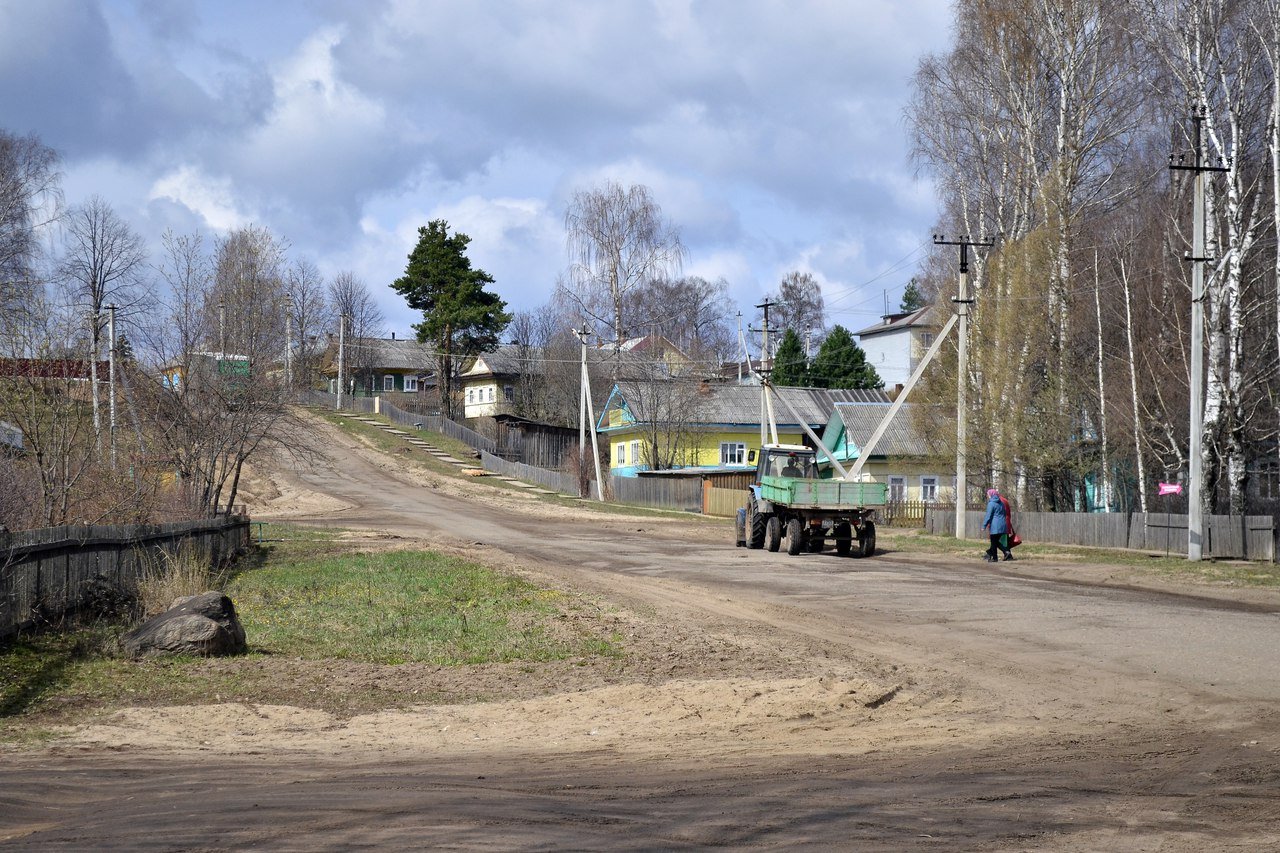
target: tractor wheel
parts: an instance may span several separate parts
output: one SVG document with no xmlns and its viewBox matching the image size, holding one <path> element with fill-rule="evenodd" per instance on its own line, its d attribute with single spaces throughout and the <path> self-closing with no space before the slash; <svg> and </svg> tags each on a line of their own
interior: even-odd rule
<svg viewBox="0 0 1280 853">
<path fill-rule="evenodd" d="M 833 535 L 835 543 L 835 549 L 838 556 L 848 556 L 851 548 L 852 538 L 852 533 L 850 525 L 846 522 L 840 522 L 835 525 L 833 529 Z"/>
<path fill-rule="evenodd" d="M 777 552 L 780 547 L 782 535 L 782 528 L 781 523 L 777 515 L 770 514 L 765 526 L 766 531 L 765 536 L 765 546 L 769 552 Z"/>
<path fill-rule="evenodd" d="M 876 548 L 876 534 L 874 522 L 866 522 L 862 526 L 859 536 L 860 551 L 859 556 L 864 557 L 869 557 L 873 556 Z"/>
<path fill-rule="evenodd" d="M 787 522 L 786 529 L 786 536 L 788 543 L 788 554 L 793 556 L 798 554 L 803 550 L 805 543 L 805 533 L 801 521 L 798 517 L 793 517 Z"/>
<path fill-rule="evenodd" d="M 768 515 L 759 512 L 757 501 L 753 493 L 749 500 L 747 511 L 746 530 L 748 546 L 753 549 L 759 549 L 764 547 Z"/>
<path fill-rule="evenodd" d="M 807 550 L 811 553 L 821 553 L 824 546 L 824 531 L 822 527 L 810 527 L 807 534 Z"/>
</svg>

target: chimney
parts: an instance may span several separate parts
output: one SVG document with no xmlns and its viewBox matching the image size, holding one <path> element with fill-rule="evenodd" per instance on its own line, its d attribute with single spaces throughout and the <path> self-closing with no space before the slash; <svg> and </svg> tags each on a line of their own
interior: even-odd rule
<svg viewBox="0 0 1280 853">
<path fill-rule="evenodd" d="M 396 334 L 393 330 L 391 333 L 391 340 L 394 341 L 396 340 Z"/>
</svg>

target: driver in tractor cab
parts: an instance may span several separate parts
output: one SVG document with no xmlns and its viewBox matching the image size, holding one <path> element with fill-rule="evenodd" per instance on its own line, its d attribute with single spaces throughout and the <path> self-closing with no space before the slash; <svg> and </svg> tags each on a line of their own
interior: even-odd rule
<svg viewBox="0 0 1280 853">
<path fill-rule="evenodd" d="M 798 459 L 796 453 L 789 453 L 786 464 L 782 469 L 781 476 L 786 477 L 795 477 L 797 478 L 802 476 L 801 470 L 798 466 Z"/>
</svg>

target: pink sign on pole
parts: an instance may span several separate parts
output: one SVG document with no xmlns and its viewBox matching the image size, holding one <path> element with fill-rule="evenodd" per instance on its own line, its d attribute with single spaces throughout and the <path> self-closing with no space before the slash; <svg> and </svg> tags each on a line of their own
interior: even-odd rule
<svg viewBox="0 0 1280 853">
<path fill-rule="evenodd" d="M 1183 492 L 1183 487 L 1181 483 L 1168 483 L 1160 482 L 1158 485 L 1158 496 L 1171 495 L 1181 495 Z"/>
</svg>

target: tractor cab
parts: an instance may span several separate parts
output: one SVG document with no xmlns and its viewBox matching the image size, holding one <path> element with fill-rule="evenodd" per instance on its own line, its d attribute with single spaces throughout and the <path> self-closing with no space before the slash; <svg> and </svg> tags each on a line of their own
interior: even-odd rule
<svg viewBox="0 0 1280 853">
<path fill-rule="evenodd" d="M 813 449 L 799 445 L 765 445 L 761 450 L 757 464 L 757 483 L 762 482 L 764 477 L 786 477 L 806 479 L 816 479 L 818 475 L 816 461 L 816 453 Z"/>
</svg>

